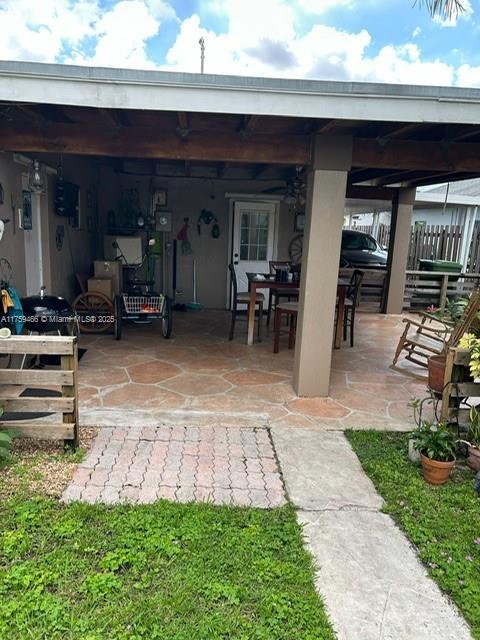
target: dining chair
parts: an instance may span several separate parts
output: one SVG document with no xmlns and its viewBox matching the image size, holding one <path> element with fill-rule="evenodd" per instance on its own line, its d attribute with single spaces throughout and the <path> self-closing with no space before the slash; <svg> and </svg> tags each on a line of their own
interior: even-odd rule
<svg viewBox="0 0 480 640">
<path fill-rule="evenodd" d="M 298 301 L 299 293 L 299 289 L 290 287 L 282 287 L 282 285 L 279 281 L 278 286 L 269 289 L 269 296 L 267 314 L 267 326 L 271 325 L 270 324 L 272 310 L 278 305 L 282 298 L 286 298 L 289 301 Z M 293 266 L 291 261 L 269 261 L 269 269 L 271 275 L 275 275 L 278 270 Z"/>
<path fill-rule="evenodd" d="M 273 352 L 278 354 L 281 333 L 288 334 L 288 348 L 292 349 L 295 344 L 297 319 L 298 313 L 298 302 L 280 302 L 275 309 L 274 334 L 274 347 Z M 283 317 L 286 317 L 288 330 L 282 331 L 281 326 Z"/>
<path fill-rule="evenodd" d="M 233 340 L 237 315 L 240 313 L 237 308 L 239 304 L 247 305 L 247 318 L 250 301 L 250 292 L 238 292 L 238 283 L 234 266 L 231 262 L 228 266 L 231 278 L 232 290 L 232 300 L 231 321 L 229 335 L 229 341 Z M 258 325 L 257 330 L 258 340 L 261 341 L 262 329 L 263 306 L 265 299 L 264 294 L 257 292 L 256 297 L 255 306 L 258 307 Z"/>
<path fill-rule="evenodd" d="M 354 336 L 355 314 L 356 307 L 358 306 L 360 290 L 362 282 L 364 276 L 364 272 L 358 269 L 355 269 L 352 274 L 349 287 L 348 288 L 345 301 L 345 305 L 343 329 L 343 339 L 346 340 L 348 333 L 348 329 L 350 329 L 350 346 L 354 347 Z"/>
</svg>

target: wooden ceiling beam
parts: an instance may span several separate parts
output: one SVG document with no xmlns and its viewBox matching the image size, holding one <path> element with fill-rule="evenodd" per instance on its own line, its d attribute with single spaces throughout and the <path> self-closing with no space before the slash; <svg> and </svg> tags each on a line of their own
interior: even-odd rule
<svg viewBox="0 0 480 640">
<path fill-rule="evenodd" d="M 240 126 L 238 131 L 242 137 L 247 137 L 253 135 L 254 132 L 259 120 L 260 116 L 256 115 L 246 115 L 242 117 L 242 122 Z"/>
<path fill-rule="evenodd" d="M 37 123 L 47 123 L 51 122 L 42 114 L 33 107 L 29 105 L 23 104 L 17 104 L 16 107 L 25 115 L 30 119 Z"/>
<path fill-rule="evenodd" d="M 373 200 L 392 201 L 394 195 L 397 189 L 382 187 L 363 185 L 347 185 L 346 197 L 349 198 Z"/>
<path fill-rule="evenodd" d="M 480 135 L 480 127 L 473 126 L 468 124 L 467 126 L 452 130 L 449 139 L 455 141 L 460 141 L 465 140 L 474 136 Z"/>
<path fill-rule="evenodd" d="M 242 138 L 236 133 L 192 132 L 187 140 L 182 140 L 175 132 L 149 127 L 126 126 L 121 132 L 107 129 L 101 126 L 75 125 L 61 123 L 38 125 L 32 123 L 16 128 L 10 123 L 0 122 L 0 147 L 5 150 L 32 152 L 51 152 L 89 155 L 207 161 L 212 162 L 249 162 L 267 164 L 307 164 L 310 156 L 310 140 L 309 136 L 258 134 L 251 138 Z"/>
<path fill-rule="evenodd" d="M 189 116 L 187 112 L 177 112 L 177 120 L 178 124 L 176 130 L 178 134 L 182 140 L 186 141 L 191 132 L 191 129 L 189 120 Z"/>
<path fill-rule="evenodd" d="M 385 186 L 401 182 L 408 181 L 408 177 L 412 177 L 412 173 L 415 174 L 410 170 L 390 173 L 392 172 L 374 179 L 373 181 L 376 186 Z"/>
<path fill-rule="evenodd" d="M 398 138 L 411 133 L 421 128 L 425 128 L 425 124 L 421 123 L 409 123 L 393 129 L 379 136 L 380 138 L 388 140 Z"/>
<path fill-rule="evenodd" d="M 480 144 L 470 143 L 451 143 L 426 141 L 390 140 L 382 145 L 377 139 L 359 138 L 353 138 L 352 165 L 358 168 L 373 168 L 399 170 L 452 172 L 480 172 Z"/>
<path fill-rule="evenodd" d="M 226 162 L 220 162 L 217 168 L 217 175 L 218 179 L 223 179 L 225 175 L 226 172 L 230 166 L 230 163 Z"/>
</svg>

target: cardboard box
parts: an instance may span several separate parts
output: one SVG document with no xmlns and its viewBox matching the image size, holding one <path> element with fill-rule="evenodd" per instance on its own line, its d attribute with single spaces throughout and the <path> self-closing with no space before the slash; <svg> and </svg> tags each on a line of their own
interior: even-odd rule
<svg viewBox="0 0 480 640">
<path fill-rule="evenodd" d="M 88 279 L 88 291 L 91 292 L 101 293 L 111 300 L 113 300 L 113 282 L 112 278 L 98 278 L 94 277 Z"/>
<path fill-rule="evenodd" d="M 123 289 L 123 271 L 121 262 L 119 261 L 96 260 L 94 263 L 94 274 L 95 278 L 112 278 L 113 295 L 118 295 L 122 293 Z"/>
<path fill-rule="evenodd" d="M 130 265 L 141 265 L 143 253 L 142 236 L 120 236 L 104 235 L 104 258 L 107 260 L 114 260 L 118 258 Z"/>
</svg>

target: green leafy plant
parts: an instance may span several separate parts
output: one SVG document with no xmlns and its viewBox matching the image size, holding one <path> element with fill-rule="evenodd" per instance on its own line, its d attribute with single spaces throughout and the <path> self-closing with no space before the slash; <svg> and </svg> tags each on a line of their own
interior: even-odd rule
<svg viewBox="0 0 480 640">
<path fill-rule="evenodd" d="M 470 350 L 470 358 L 469 367 L 471 376 L 475 379 L 480 377 L 480 338 L 476 337 L 473 333 L 467 333 L 459 340 L 459 346 L 464 349 Z"/>
<path fill-rule="evenodd" d="M 450 461 L 455 459 L 456 445 L 456 441 L 454 436 L 450 430 L 441 422 L 437 423 L 423 420 L 414 432 L 410 435 L 414 441 L 414 448 L 431 460 L 442 461 Z"/>
<path fill-rule="evenodd" d="M 471 407 L 469 417 L 469 425 L 466 437 L 466 439 L 471 446 L 475 447 L 480 448 L 480 413 L 476 407 Z"/>
<path fill-rule="evenodd" d="M 12 431 L 0 431 L 0 462 L 6 460 L 9 456 L 13 440 L 17 436 L 16 432 Z M 4 412 L 3 408 L 0 407 L 0 418 Z"/>
</svg>

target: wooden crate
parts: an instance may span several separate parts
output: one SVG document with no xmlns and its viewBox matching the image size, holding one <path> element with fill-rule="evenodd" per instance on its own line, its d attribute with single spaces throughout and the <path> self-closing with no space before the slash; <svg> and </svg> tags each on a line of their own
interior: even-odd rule
<svg viewBox="0 0 480 640">
<path fill-rule="evenodd" d="M 469 350 L 458 348 L 450 348 L 447 353 L 444 381 L 444 388 L 442 396 L 441 420 L 447 422 L 458 422 L 462 426 L 468 425 L 469 417 L 469 408 L 460 408 L 461 403 L 467 398 L 480 397 L 480 382 L 472 382 L 469 369 L 470 355 Z"/>
<path fill-rule="evenodd" d="M 7 339 L 0 339 L 0 354 L 23 355 L 60 355 L 60 366 L 59 370 L 49 369 L 0 369 L 0 385 L 2 385 L 2 393 L 0 397 L 0 406 L 7 412 L 41 412 L 61 414 L 57 421 L 47 421 L 42 419 L 2 421 L 0 416 L 0 430 L 13 430 L 22 435 L 34 438 L 52 440 L 63 439 L 74 447 L 78 446 L 79 434 L 78 405 L 78 384 L 77 380 L 78 360 L 77 338 L 71 337 L 46 336 L 12 336 Z M 37 385 L 48 388 L 53 386 L 61 388 L 61 397 L 19 397 L 12 393 L 12 385 L 30 386 Z"/>
</svg>

